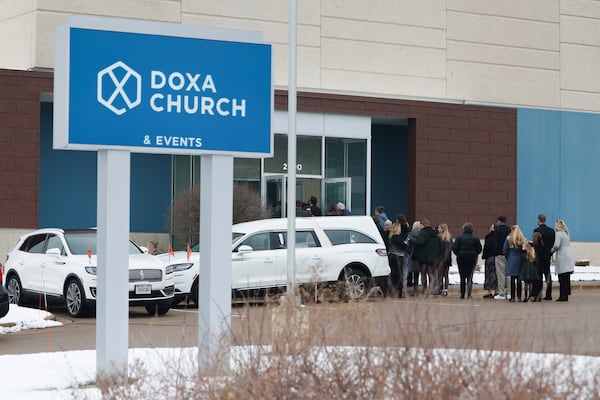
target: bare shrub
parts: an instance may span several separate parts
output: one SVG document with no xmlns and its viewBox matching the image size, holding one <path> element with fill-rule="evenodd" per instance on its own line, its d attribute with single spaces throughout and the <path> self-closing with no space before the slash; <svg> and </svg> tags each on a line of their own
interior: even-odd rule
<svg viewBox="0 0 600 400">
<path fill-rule="evenodd" d="M 388 328 L 383 328 L 373 305 L 365 302 L 332 304 L 325 307 L 304 307 L 299 311 L 310 314 L 308 330 L 296 313 L 265 306 L 261 311 L 265 314 L 273 313 L 276 309 L 281 319 L 275 329 L 271 324 L 272 345 L 254 347 L 252 352 L 233 361 L 232 374 L 218 385 L 207 388 L 200 398 L 280 398 L 291 399 L 332 398 L 357 399 L 418 399 L 429 398 L 452 399 L 501 399 L 524 398 L 559 399 L 600 398 L 598 380 L 594 373 L 584 377 L 578 373 L 570 356 L 559 354 L 553 356 L 509 350 L 493 350 L 481 348 L 489 345 L 484 337 L 493 337 L 497 349 L 512 349 L 517 338 L 527 330 L 527 326 L 520 326 L 518 330 L 506 331 L 499 335 L 495 327 L 475 329 L 476 321 L 453 333 L 446 341 L 436 320 L 434 322 L 418 302 L 399 309 L 395 321 L 387 321 Z M 243 344 L 242 337 L 232 334 L 233 343 Z M 376 330 L 386 330 L 381 337 L 373 335 Z M 263 332 L 261 337 L 268 337 L 270 332 Z"/>
<path fill-rule="evenodd" d="M 260 192 L 256 190 L 253 186 L 246 182 L 239 182 L 235 181 L 233 188 L 233 224 L 238 223 L 262 219 L 271 218 L 273 214 L 271 207 L 263 207 Z"/>
<path fill-rule="evenodd" d="M 177 200 L 173 201 L 171 214 L 172 222 L 172 233 L 175 239 L 174 247 L 185 246 L 186 243 L 192 245 L 198 242 L 199 232 L 200 204 L 200 191 L 198 187 L 192 187 L 183 191 L 179 194 Z"/>
<path fill-rule="evenodd" d="M 195 373 L 194 361 L 173 365 L 173 361 L 164 361 L 162 377 L 135 371 L 134 378 L 120 389 L 105 386 L 102 391 L 121 399 L 155 398 L 174 399 L 352 399 L 549 399 L 600 399 L 600 380 L 594 370 L 586 371 L 584 359 L 563 354 L 542 354 L 516 351 L 524 333 L 532 328 L 525 320 L 515 329 L 507 329 L 500 334 L 495 325 L 481 324 L 476 320 L 463 321 L 454 325 L 431 315 L 423 303 L 386 301 L 376 304 L 362 301 L 298 307 L 293 300 L 287 299 L 284 305 L 246 306 L 236 309 L 242 316 L 240 325 L 231 331 L 226 343 L 231 346 L 231 368 L 228 374 L 218 373 L 219 357 L 199 374 Z M 395 313 L 384 322 L 377 306 L 383 303 L 395 308 Z"/>
<path fill-rule="evenodd" d="M 173 234 L 175 238 L 174 245 L 179 248 L 184 247 L 188 243 L 191 245 L 198 242 L 199 234 L 200 206 L 200 189 L 197 185 L 181 192 L 173 203 L 172 208 L 172 218 Z M 263 207 L 260 193 L 247 182 L 233 182 L 233 223 L 236 223 L 268 218 L 272 217 L 272 209 Z"/>
</svg>

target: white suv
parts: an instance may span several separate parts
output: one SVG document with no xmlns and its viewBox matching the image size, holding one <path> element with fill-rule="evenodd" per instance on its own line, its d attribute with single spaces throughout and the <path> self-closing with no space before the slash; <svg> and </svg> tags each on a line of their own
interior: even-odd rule
<svg viewBox="0 0 600 400">
<path fill-rule="evenodd" d="M 296 218 L 296 274 L 295 279 L 298 284 L 319 283 L 343 283 L 345 298 L 358 299 L 365 296 L 373 284 L 385 289 L 390 270 L 384 242 L 372 218 L 367 216 L 328 216 L 320 217 Z M 232 263 L 233 275 L 232 290 L 237 291 L 287 287 L 287 218 L 275 218 L 236 224 L 232 226 Z M 197 245 L 192 248 L 193 252 L 188 256 L 185 251 L 177 252 L 173 256 L 166 253 L 159 255 L 174 270 L 175 280 L 175 303 L 188 296 L 197 304 L 198 295 L 199 255 Z"/>
<path fill-rule="evenodd" d="M 74 317 L 81 317 L 95 306 L 96 294 L 96 275 L 97 263 L 96 250 L 97 234 L 96 230 L 66 230 L 50 228 L 37 230 L 20 237 L 14 249 L 8 253 L 4 267 L 4 279 L 10 302 L 14 304 L 22 304 L 26 296 L 43 295 L 63 301 L 70 315 Z M 130 240 L 129 249 L 129 306 L 144 306 L 150 315 L 167 313 L 173 300 L 174 288 L 174 281 L 171 267 L 167 268 L 161 260 L 154 256 L 145 253 Z"/>
</svg>

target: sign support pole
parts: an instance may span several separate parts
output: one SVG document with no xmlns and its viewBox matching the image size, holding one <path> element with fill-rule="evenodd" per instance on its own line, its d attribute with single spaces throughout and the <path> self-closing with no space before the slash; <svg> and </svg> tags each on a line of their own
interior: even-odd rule
<svg viewBox="0 0 600 400">
<path fill-rule="evenodd" d="M 287 273 L 288 283 L 287 292 L 292 300 L 295 301 L 296 288 L 295 275 L 295 255 L 296 239 L 295 235 L 296 225 L 295 223 L 296 211 L 296 120 L 297 97 L 296 90 L 296 18 L 297 11 L 296 0 L 290 0 L 289 31 L 289 66 L 288 89 L 288 188 L 287 193 L 288 197 L 287 214 L 288 227 L 287 240 Z"/>
<path fill-rule="evenodd" d="M 96 353 L 97 379 L 112 379 L 118 382 L 127 382 L 129 296 L 128 292 L 129 270 L 129 234 L 130 212 L 130 152 L 119 150 L 98 150 L 97 215 L 97 293 L 96 316 Z"/>
<path fill-rule="evenodd" d="M 229 346 L 221 342 L 231 325 L 231 302 L 232 260 L 231 253 L 233 206 L 233 156 L 225 155 L 201 155 L 200 229 L 200 266 L 198 302 L 198 338 L 199 346 L 198 359 L 199 371 L 205 370 L 215 360 L 220 373 L 229 371 Z"/>
</svg>

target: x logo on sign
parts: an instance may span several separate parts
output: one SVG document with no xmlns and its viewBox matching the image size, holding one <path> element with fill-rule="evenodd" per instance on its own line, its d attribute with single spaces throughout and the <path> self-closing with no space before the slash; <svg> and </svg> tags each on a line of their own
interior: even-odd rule
<svg viewBox="0 0 600 400">
<path fill-rule="evenodd" d="M 112 94 L 107 101 L 108 103 L 112 104 L 117 96 L 120 95 L 125 102 L 129 108 L 132 108 L 132 103 L 124 89 L 124 87 L 127 82 L 132 75 L 131 71 L 127 71 L 127 72 L 120 82 L 114 73 L 114 70 L 109 70 L 108 74 L 115 85 L 115 89 Z"/>
<path fill-rule="evenodd" d="M 121 61 L 119 61 L 98 72 L 97 100 L 111 111 L 118 115 L 125 113 L 128 109 L 132 109 L 141 103 L 141 76 L 128 66 Z M 103 98 L 103 79 L 107 74 L 114 86 L 114 90 L 108 99 Z M 131 93 L 127 93 L 125 86 L 131 78 L 134 80 L 135 96 L 133 100 L 131 98 Z M 118 97 L 122 99 L 126 107 L 118 108 L 113 104 Z M 125 70 L 124 76 L 119 80 L 114 72 L 118 69 Z M 106 84 L 110 84 L 107 80 Z"/>
</svg>

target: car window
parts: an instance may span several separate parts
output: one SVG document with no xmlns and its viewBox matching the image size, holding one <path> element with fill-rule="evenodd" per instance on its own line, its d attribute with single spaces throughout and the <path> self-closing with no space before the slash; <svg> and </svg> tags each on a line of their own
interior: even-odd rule
<svg viewBox="0 0 600 400">
<path fill-rule="evenodd" d="M 245 235 L 244 233 L 234 232 L 232 232 L 232 244 L 233 244 L 240 238 Z"/>
<path fill-rule="evenodd" d="M 240 245 L 247 245 L 251 247 L 255 251 L 262 251 L 270 249 L 270 232 L 262 232 L 250 236 L 243 241 Z"/>
<path fill-rule="evenodd" d="M 246 234 L 243 233 L 235 232 L 234 232 L 232 232 L 232 245 L 239 239 Z M 199 250 L 199 242 L 198 242 L 191 246 L 191 250 L 194 252 L 198 252 Z"/>
<path fill-rule="evenodd" d="M 75 255 L 85 255 L 88 253 L 88 249 L 91 250 L 92 254 L 96 254 L 96 232 L 85 232 L 83 233 L 65 233 L 65 239 L 69 247 L 71 253 Z"/>
<path fill-rule="evenodd" d="M 296 248 L 307 248 L 320 247 L 320 243 L 319 243 L 314 231 L 296 231 Z"/>
<path fill-rule="evenodd" d="M 72 255 L 87 255 L 89 249 L 93 255 L 97 255 L 97 232 L 93 231 L 89 232 L 69 232 L 65 233 L 65 239 Z M 143 252 L 136 244 L 129 240 L 128 246 L 129 254 L 141 254 Z"/>
<path fill-rule="evenodd" d="M 21 247 L 20 250 L 31 253 L 43 253 L 45 246 L 45 241 L 47 234 L 36 234 L 38 235 L 33 235 L 26 239 L 26 240 Z"/>
<path fill-rule="evenodd" d="M 320 241 L 313 230 L 301 230 L 296 232 L 296 248 L 308 248 L 321 247 Z M 283 243 L 282 247 L 287 249 L 287 232 L 280 232 L 279 234 Z"/>
<path fill-rule="evenodd" d="M 274 250 L 275 248 L 279 249 L 286 249 L 286 237 L 284 233 L 282 232 L 272 232 L 271 237 L 271 246 Z"/>
<path fill-rule="evenodd" d="M 129 244 L 129 254 L 143 254 L 144 252 L 139 246 L 132 241 L 130 239 Z"/>
<path fill-rule="evenodd" d="M 50 235 L 47 241 L 47 245 L 46 249 L 58 248 L 60 251 L 61 255 L 66 255 L 66 251 L 65 250 L 62 242 L 60 238 L 56 235 Z"/>
<path fill-rule="evenodd" d="M 325 229 L 324 231 L 327 236 L 333 245 L 347 244 L 356 243 L 378 243 L 374 239 L 360 232 L 352 230 L 346 229 Z"/>
</svg>

